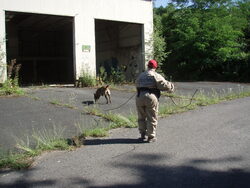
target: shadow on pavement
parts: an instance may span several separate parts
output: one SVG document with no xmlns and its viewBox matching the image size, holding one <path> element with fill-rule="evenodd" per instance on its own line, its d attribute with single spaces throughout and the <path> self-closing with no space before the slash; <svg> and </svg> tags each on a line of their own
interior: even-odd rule
<svg viewBox="0 0 250 188">
<path fill-rule="evenodd" d="M 82 104 L 90 106 L 88 105 L 94 105 L 94 101 L 90 100 L 85 100 L 87 101 L 82 101 Z"/>
<path fill-rule="evenodd" d="M 249 181 L 250 173 L 249 169 L 237 168 L 229 168 L 227 167 L 243 160 L 241 157 L 230 156 L 228 157 L 216 159 L 207 159 L 201 158 L 189 160 L 179 165 L 167 165 L 171 157 L 165 154 L 135 154 L 130 156 L 127 160 L 117 163 L 112 163 L 111 168 L 118 169 L 122 171 L 125 170 L 128 177 L 136 180 L 135 182 L 131 181 L 123 183 L 118 183 L 118 184 L 110 182 L 110 185 L 100 185 L 103 179 L 105 179 L 111 174 L 103 174 L 104 177 L 99 177 L 92 179 L 87 179 L 80 177 L 74 177 L 62 179 L 50 180 L 49 179 L 43 180 L 29 180 L 32 173 L 32 170 L 17 172 L 22 175 L 17 179 L 10 183 L 0 183 L 0 188 L 12 188 L 16 187 L 20 188 L 43 187 L 75 187 L 98 188 L 239 188 L 245 188 L 249 187 Z M 227 170 L 208 169 L 204 167 L 208 164 L 212 164 L 217 165 L 226 164 Z M 121 143 L 134 142 L 135 140 L 131 140 L 109 139 L 101 143 Z M 120 180 L 123 178 L 114 176 L 112 179 L 115 183 L 116 179 Z M 100 184 L 97 186 L 94 184 Z"/>
<path fill-rule="evenodd" d="M 11 183 L 4 183 L 0 182 L 0 188 L 23 188 L 40 187 L 47 187 L 54 186 L 56 184 L 56 180 L 29 180 L 30 177 L 32 173 L 35 169 L 33 167 L 32 169 L 17 171 L 15 172 L 20 174 L 22 175 L 18 178 L 14 180 L 13 179 Z M 11 172 L 12 170 L 8 171 Z M 1 170 L 0 173 L 1 175 Z"/>
<path fill-rule="evenodd" d="M 240 162 L 238 161 L 242 159 L 239 157 L 227 157 L 223 159 L 217 159 L 213 160 L 209 159 L 194 159 L 189 161 L 182 165 L 177 166 L 159 165 L 159 160 L 166 160 L 166 157 L 158 155 L 142 154 L 136 154 L 129 159 L 119 164 L 112 165 L 112 167 L 121 169 L 125 169 L 129 171 L 133 174 L 137 176 L 136 179 L 140 181 L 133 184 L 132 182 L 121 184 L 114 184 L 107 186 L 97 186 L 91 185 L 85 186 L 89 188 L 156 188 L 237 188 L 235 187 L 245 188 L 249 187 L 250 172 L 243 169 L 237 169 L 233 168 L 228 170 L 209 170 L 203 167 L 195 165 L 198 162 L 201 166 L 201 163 L 206 166 L 206 163 L 212 163 L 216 164 L 227 163 Z"/>
<path fill-rule="evenodd" d="M 122 138 L 120 139 L 92 139 L 86 140 L 84 141 L 84 145 L 99 145 L 114 144 L 138 144 L 147 143 L 145 142 L 139 141 L 139 139 L 136 139 Z"/>
</svg>

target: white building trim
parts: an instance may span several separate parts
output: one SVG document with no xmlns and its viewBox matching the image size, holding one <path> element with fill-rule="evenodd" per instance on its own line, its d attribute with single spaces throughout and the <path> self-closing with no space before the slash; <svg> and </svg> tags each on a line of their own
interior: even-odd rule
<svg viewBox="0 0 250 188">
<path fill-rule="evenodd" d="M 116 21 L 134 23 L 142 24 L 144 29 L 144 40 L 148 42 L 153 31 L 153 12 L 152 1 L 136 0 L 61 0 L 0 0 L 0 40 L 6 37 L 5 23 L 5 11 L 9 11 L 31 13 L 67 16 L 74 17 L 74 54 L 76 73 L 77 78 L 80 74 L 83 67 L 88 67 L 88 69 L 94 76 L 96 73 L 96 61 L 95 38 L 95 19 L 99 19 Z M 88 52 L 83 52 L 82 47 L 84 45 L 89 45 L 92 49 Z M 6 72 L 0 76 L 2 83 L 6 78 Z M 4 50 L 5 46 L 3 46 Z"/>
</svg>

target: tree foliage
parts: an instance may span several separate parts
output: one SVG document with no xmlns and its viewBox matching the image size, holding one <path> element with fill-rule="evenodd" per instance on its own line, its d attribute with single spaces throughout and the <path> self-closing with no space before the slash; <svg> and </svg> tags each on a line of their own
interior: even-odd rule
<svg viewBox="0 0 250 188">
<path fill-rule="evenodd" d="M 153 54 L 154 58 L 158 63 L 161 68 L 163 62 L 167 56 L 168 53 L 166 51 L 166 42 L 163 36 L 163 28 L 161 22 L 161 17 L 158 15 L 154 14 L 154 24 L 153 41 Z"/>
<path fill-rule="evenodd" d="M 160 19 L 162 27 L 162 31 L 166 42 L 166 52 L 169 52 L 169 56 L 163 60 L 162 71 L 167 75 L 171 74 L 174 79 L 189 80 L 219 80 L 242 81 L 249 81 L 250 69 L 249 37 L 250 25 L 250 3 L 247 1 L 240 1 L 236 3 L 231 0 L 194 0 L 190 1 L 182 0 L 176 0 L 163 9 L 163 7 L 157 8 L 155 12 Z"/>
</svg>

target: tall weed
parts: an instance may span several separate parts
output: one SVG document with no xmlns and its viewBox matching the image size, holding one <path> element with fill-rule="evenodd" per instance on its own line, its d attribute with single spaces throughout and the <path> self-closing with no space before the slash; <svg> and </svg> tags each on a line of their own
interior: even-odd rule
<svg viewBox="0 0 250 188">
<path fill-rule="evenodd" d="M 92 87 L 97 85 L 97 83 L 96 78 L 89 73 L 85 71 L 82 71 L 82 73 L 78 80 L 79 84 L 78 82 L 78 87 Z"/>
<path fill-rule="evenodd" d="M 0 87 L 0 95 L 23 95 L 24 93 L 24 92 L 19 86 L 19 71 L 21 67 L 21 65 L 20 64 L 16 64 L 16 60 L 14 58 L 8 66 L 8 75 L 7 79 L 2 85 L 2 87 Z"/>
</svg>

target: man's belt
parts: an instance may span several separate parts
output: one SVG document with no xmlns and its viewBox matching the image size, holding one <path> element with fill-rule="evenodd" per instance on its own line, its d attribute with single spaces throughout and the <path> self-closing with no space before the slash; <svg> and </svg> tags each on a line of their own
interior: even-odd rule
<svg viewBox="0 0 250 188">
<path fill-rule="evenodd" d="M 151 94 L 156 94 L 154 95 L 158 98 L 160 98 L 161 94 L 160 90 L 156 88 L 152 88 L 142 87 L 138 87 L 137 90 L 137 97 L 141 96 L 140 95 L 140 92 L 147 92 Z"/>
</svg>

